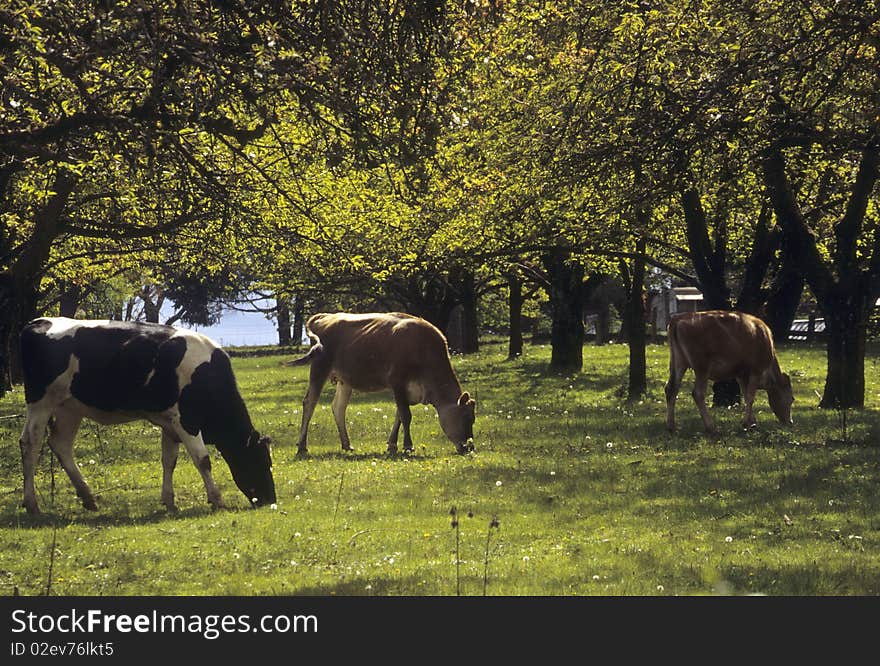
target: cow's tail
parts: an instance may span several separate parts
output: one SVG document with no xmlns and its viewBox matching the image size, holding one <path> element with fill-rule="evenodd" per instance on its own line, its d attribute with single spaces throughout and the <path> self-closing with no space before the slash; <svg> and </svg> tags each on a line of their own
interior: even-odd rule
<svg viewBox="0 0 880 666">
<path fill-rule="evenodd" d="M 311 363 L 318 358 L 323 355 L 324 351 L 323 345 L 321 343 L 320 338 L 310 331 L 309 334 L 315 343 L 313 345 L 305 355 L 296 359 L 282 362 L 282 365 L 287 367 L 307 365 Z"/>
<path fill-rule="evenodd" d="M 670 377 L 674 376 L 675 371 L 677 366 L 678 356 L 681 352 L 678 339 L 677 325 L 678 323 L 677 317 L 672 316 L 667 325 L 667 339 L 670 351 L 669 356 L 669 367 Z"/>
</svg>

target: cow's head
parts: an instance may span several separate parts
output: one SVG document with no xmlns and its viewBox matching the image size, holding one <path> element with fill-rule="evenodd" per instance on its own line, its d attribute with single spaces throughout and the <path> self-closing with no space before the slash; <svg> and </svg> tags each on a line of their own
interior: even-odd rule
<svg viewBox="0 0 880 666">
<path fill-rule="evenodd" d="M 229 467 L 234 480 L 238 487 L 255 507 L 275 503 L 276 498 L 270 450 L 270 437 L 260 436 L 259 432 L 253 430 L 243 446 L 225 448 L 221 452 Z"/>
<path fill-rule="evenodd" d="M 794 399 L 791 381 L 789 376 L 785 373 L 781 373 L 780 379 L 773 383 L 767 390 L 769 403 L 772 410 L 780 422 L 790 426 L 793 422 L 791 416 L 791 407 Z"/>
<path fill-rule="evenodd" d="M 457 402 L 439 409 L 438 414 L 441 427 L 446 435 L 456 446 L 458 453 L 463 454 L 474 450 L 473 443 L 473 426 L 475 419 L 475 401 L 471 399 L 468 393 L 463 392 Z"/>
</svg>

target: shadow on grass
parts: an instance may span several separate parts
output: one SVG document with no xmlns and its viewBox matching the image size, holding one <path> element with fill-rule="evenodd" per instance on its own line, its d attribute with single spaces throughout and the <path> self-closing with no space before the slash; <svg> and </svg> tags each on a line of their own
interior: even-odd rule
<svg viewBox="0 0 880 666">
<path fill-rule="evenodd" d="M 163 508 L 138 515 L 125 515 L 117 513 L 106 513 L 100 509 L 96 512 L 72 508 L 70 511 L 41 507 L 41 513 L 36 515 L 27 514 L 17 501 L 12 505 L 7 504 L 0 512 L 0 527 L 20 529 L 40 529 L 73 525 L 96 528 L 147 525 L 193 518 L 202 518 L 211 515 L 249 513 L 254 510 L 248 507 L 231 506 L 216 512 L 206 505 L 189 506 L 170 512 Z"/>
<path fill-rule="evenodd" d="M 315 584 L 294 589 L 293 594 L 299 596 L 355 596 L 359 597 L 378 596 L 431 596 L 451 600 L 444 602 L 438 598 L 438 603 L 455 603 L 456 591 L 456 581 L 454 575 L 454 567 L 450 564 L 450 580 L 439 581 L 427 574 L 423 576 L 411 575 L 395 577 L 389 576 L 359 577 L 338 581 L 329 582 L 325 585 Z M 482 577 L 470 574 L 460 576 L 461 596 L 482 596 L 483 582 Z M 487 596 L 493 595 L 493 580 L 487 584 Z M 290 594 L 290 592 L 273 592 L 270 589 L 269 594 Z M 450 607 L 449 611 L 454 614 L 454 608 Z"/>
<path fill-rule="evenodd" d="M 785 595 L 804 596 L 821 594 L 839 595 L 852 594 L 852 590 L 859 590 L 859 594 L 876 595 L 880 592 L 880 565 L 867 563 L 861 559 L 858 563 L 852 562 L 849 568 L 830 569 L 827 563 L 820 564 L 816 562 L 801 565 L 781 564 L 774 566 L 749 564 L 740 566 L 723 566 L 718 572 L 722 580 L 729 588 L 729 594 L 773 594 L 782 589 Z"/>
<path fill-rule="evenodd" d="M 310 448 L 308 455 L 300 456 L 296 453 L 289 458 L 291 463 L 314 461 L 350 461 L 354 462 L 367 461 L 381 461 L 394 462 L 434 459 L 435 455 L 415 452 L 406 454 L 401 451 L 391 454 L 384 448 L 367 452 L 359 448 L 348 452 L 342 450 L 313 452 Z"/>
</svg>

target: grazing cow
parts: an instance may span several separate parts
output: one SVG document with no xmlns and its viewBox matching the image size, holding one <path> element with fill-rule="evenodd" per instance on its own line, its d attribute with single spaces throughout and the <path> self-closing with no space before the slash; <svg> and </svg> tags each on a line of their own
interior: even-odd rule
<svg viewBox="0 0 880 666">
<path fill-rule="evenodd" d="M 345 422 L 345 412 L 353 390 L 369 392 L 391 388 L 397 407 L 396 419 L 388 440 L 388 453 L 396 453 L 400 425 L 404 430 L 404 451 L 412 451 L 413 444 L 410 432 L 411 405 L 420 403 L 433 405 L 437 411 L 441 427 L 460 453 L 472 450 L 473 426 L 475 418 L 475 402 L 461 387 L 452 366 L 445 337 L 435 326 L 420 318 L 405 313 L 335 314 L 320 313 L 313 316 L 307 321 L 307 330 L 314 343 L 306 356 L 285 364 L 290 365 L 311 364 L 309 384 L 304 400 L 298 448 L 300 455 L 307 452 L 307 429 L 324 384 L 329 377 L 337 384 L 332 406 L 343 450 L 352 450 Z"/>
<path fill-rule="evenodd" d="M 31 321 L 20 334 L 27 415 L 20 442 L 24 479 L 24 505 L 29 513 L 39 513 L 34 481 L 36 462 L 46 428 L 50 424 L 49 442 L 87 510 L 97 510 L 94 498 L 73 457 L 73 440 L 84 416 L 105 425 L 145 419 L 161 428 L 163 476 L 161 500 L 170 511 L 174 509 L 172 478 L 181 442 L 186 448 L 203 479 L 209 502 L 216 508 L 222 506 L 220 494 L 212 478 L 211 463 L 206 443 L 216 446 L 230 468 L 235 483 L 255 506 L 276 501 L 268 439 L 255 430 L 239 393 L 228 355 L 209 338 L 194 332 L 157 324 L 44 318 Z"/>
<path fill-rule="evenodd" d="M 667 404 L 667 428 L 674 431 L 674 415 L 675 403 L 684 373 L 689 368 L 694 368 L 695 380 L 693 395 L 707 432 L 715 432 L 705 401 L 708 380 L 721 381 L 737 379 L 745 401 L 744 427 L 756 424 L 752 408 L 757 389 L 766 389 L 771 408 L 781 423 L 791 424 L 791 406 L 794 400 L 790 378 L 780 370 L 770 329 L 761 319 L 744 313 L 724 311 L 704 311 L 677 315 L 671 318 L 667 328 L 670 351 L 670 376 L 665 388 Z"/>
</svg>

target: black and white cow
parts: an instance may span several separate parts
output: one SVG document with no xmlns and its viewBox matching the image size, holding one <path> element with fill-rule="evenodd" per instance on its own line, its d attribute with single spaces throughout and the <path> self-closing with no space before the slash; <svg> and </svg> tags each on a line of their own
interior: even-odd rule
<svg viewBox="0 0 880 666">
<path fill-rule="evenodd" d="M 185 447 L 204 480 L 208 501 L 215 507 L 222 506 L 220 493 L 214 482 L 206 443 L 216 446 L 230 468 L 235 483 L 255 506 L 272 503 L 276 500 L 268 438 L 262 437 L 254 428 L 236 382 L 227 354 L 216 343 L 201 334 L 158 324 L 43 318 L 29 322 L 20 336 L 28 418 L 20 440 L 24 480 L 24 507 L 31 513 L 39 513 L 34 481 L 35 467 L 45 429 L 50 425 L 49 442 L 87 510 L 97 510 L 93 494 L 73 458 L 73 440 L 84 416 L 105 425 L 145 419 L 162 429 L 163 480 L 161 500 L 169 510 L 174 509 L 172 478 L 181 442 Z"/>
</svg>

